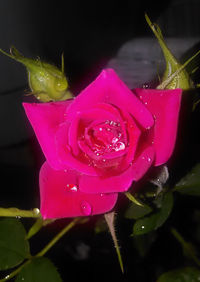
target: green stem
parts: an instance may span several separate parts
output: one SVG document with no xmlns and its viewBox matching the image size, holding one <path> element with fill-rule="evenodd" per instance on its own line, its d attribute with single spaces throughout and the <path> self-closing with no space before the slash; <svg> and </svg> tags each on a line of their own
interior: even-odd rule
<svg viewBox="0 0 200 282">
<path fill-rule="evenodd" d="M 179 242 L 182 246 L 182 247 L 188 254 L 193 261 L 200 267 L 200 261 L 196 256 L 194 252 L 191 248 L 190 244 L 188 242 L 187 243 L 183 237 L 176 229 L 172 228 L 171 227 L 171 232 L 173 235 Z"/>
<path fill-rule="evenodd" d="M 71 222 L 58 233 L 44 248 L 37 254 L 36 255 L 35 257 L 40 257 L 44 255 L 50 248 L 52 248 L 53 244 L 54 246 L 56 242 L 66 233 L 72 228 L 73 228 L 80 219 L 81 218 L 76 218 Z"/>
<path fill-rule="evenodd" d="M 28 260 L 21 265 L 16 269 L 8 275 L 6 276 L 2 279 L 0 279 L 0 282 L 4 282 L 9 280 L 17 275 L 22 269 L 22 268 L 31 262 L 30 258 L 29 260 Z"/>
<path fill-rule="evenodd" d="M 0 208 L 0 217 L 22 217 L 37 218 L 41 217 L 41 215 L 39 209 L 35 208 L 35 209 L 29 211 L 27 210 L 21 210 L 17 208 Z"/>
</svg>

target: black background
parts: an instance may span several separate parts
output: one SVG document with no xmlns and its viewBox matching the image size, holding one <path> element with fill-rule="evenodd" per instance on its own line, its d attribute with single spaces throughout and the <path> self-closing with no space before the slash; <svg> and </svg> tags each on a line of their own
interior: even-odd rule
<svg viewBox="0 0 200 282">
<path fill-rule="evenodd" d="M 62 51 L 64 51 L 66 71 L 72 89 L 76 94 L 88 84 L 117 52 L 126 41 L 139 37 L 152 36 L 144 19 L 144 12 L 148 13 L 151 19 L 159 22 L 166 36 L 185 37 L 193 36 L 200 37 L 197 13 L 198 1 L 143 1 L 95 1 L 91 3 L 87 1 L 13 1 L 0 2 L 0 48 L 8 50 L 11 45 L 15 45 L 24 55 L 35 57 L 39 56 L 46 61 L 59 65 Z M 182 266 L 183 261 L 180 248 L 169 234 L 166 226 L 153 238 L 154 242 L 153 246 L 144 258 L 139 257 L 130 237 L 132 225 L 127 221 L 123 221 L 119 215 L 117 229 L 123 258 L 125 266 L 125 275 L 121 275 L 112 241 L 108 233 L 95 236 L 92 229 L 93 221 L 85 226 L 77 227 L 57 244 L 48 254 L 60 271 L 64 281 L 121 281 L 143 281 L 154 282 L 157 276 L 162 272 L 178 266 Z M 22 209 L 28 209 L 39 206 L 38 173 L 44 158 L 27 121 L 23 121 L 27 127 L 28 134 L 16 131 L 13 136 L 11 125 L 15 126 L 15 117 L 14 112 L 7 121 L 2 117 L 0 121 L 2 126 L 1 137 L 4 142 L 0 143 L 0 157 L 1 187 L 0 206 L 5 207 L 15 206 Z M 199 160 L 198 145 L 198 130 L 199 110 L 189 120 L 183 109 L 181 121 L 186 131 L 179 133 L 178 145 L 176 149 L 178 160 L 173 158 L 174 166 L 171 171 L 172 177 L 177 178 L 186 172 L 189 167 Z M 6 99 L 19 92 L 21 104 L 24 98 L 23 89 L 27 88 L 27 81 L 26 74 L 23 68 L 2 55 L 0 59 L 0 98 L 5 112 L 9 110 L 9 104 Z M 169 223 L 177 225 L 188 236 L 192 237 L 188 215 L 193 207 L 198 205 L 198 200 L 192 199 L 191 203 L 188 199 L 178 197 L 176 210 L 180 209 L 182 212 L 173 213 Z M 32 243 L 32 253 L 39 251 L 68 220 L 61 220 L 33 238 Z M 84 259 L 78 259 L 76 255 L 77 248 L 82 242 L 89 247 L 88 257 Z M 23 220 L 24 224 L 29 227 L 31 221 Z"/>
</svg>

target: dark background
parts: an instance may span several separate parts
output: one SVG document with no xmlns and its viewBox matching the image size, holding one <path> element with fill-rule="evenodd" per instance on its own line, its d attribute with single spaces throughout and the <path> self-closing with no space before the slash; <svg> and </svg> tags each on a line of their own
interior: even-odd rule
<svg viewBox="0 0 200 282">
<path fill-rule="evenodd" d="M 181 37 L 187 39 L 191 37 L 200 37 L 200 22 L 199 15 L 200 5 L 198 0 L 146 1 L 142 0 L 126 1 L 94 1 L 90 3 L 86 1 L 53 1 L 23 0 L 19 1 L 9 0 L 0 0 L 0 48 L 8 51 L 12 44 L 26 56 L 33 57 L 39 56 L 41 59 L 60 66 L 61 55 L 64 50 L 66 72 L 72 89 L 76 94 L 95 78 L 100 71 L 117 53 L 120 47 L 129 40 L 142 37 L 153 37 L 144 19 L 144 12 L 148 13 L 152 20 L 158 22 L 166 37 Z M 95 281 L 105 280 L 132 281 L 136 282 L 143 281 L 154 282 L 157 275 L 164 271 L 177 266 L 181 266 L 182 260 L 180 251 L 176 244 L 171 237 L 165 242 L 166 237 L 162 234 L 168 231 L 163 229 L 161 237 L 151 235 L 154 244 L 146 257 L 141 258 L 134 247 L 130 237 L 132 225 L 119 219 L 118 232 L 122 248 L 126 271 L 125 276 L 121 275 L 112 242 L 108 233 L 95 236 L 92 230 L 91 223 L 83 227 L 78 227 L 68 235 L 49 252 L 49 257 L 53 260 L 65 281 L 78 281 L 82 280 Z M 5 207 L 15 206 L 22 209 L 29 209 L 39 206 L 38 171 L 44 159 L 41 151 L 25 116 L 21 104 L 25 98 L 23 90 L 28 89 L 26 72 L 23 66 L 0 54 L 0 157 L 1 187 L 0 206 Z M 32 240 L 33 252 L 42 247 L 67 220 L 62 220 L 57 225 L 51 226 L 39 236 Z M 192 164 L 199 156 L 190 150 L 185 152 L 185 158 L 181 155 L 181 160 Z M 197 148 L 198 140 L 194 132 L 197 128 L 190 128 L 190 133 L 194 147 Z M 179 214 L 174 214 L 172 220 L 181 222 Z M 183 199 L 180 203 L 180 208 L 184 207 L 185 203 Z M 79 250 L 81 245 L 84 254 L 83 258 Z M 199 115 L 195 115 L 194 120 L 199 119 Z M 29 225 L 29 221 L 24 221 L 25 225 Z M 175 168 L 180 169 L 180 162 Z M 190 204 L 186 207 L 190 210 Z M 166 246 L 169 242 L 170 248 Z M 163 248 L 163 253 L 159 251 Z"/>
</svg>

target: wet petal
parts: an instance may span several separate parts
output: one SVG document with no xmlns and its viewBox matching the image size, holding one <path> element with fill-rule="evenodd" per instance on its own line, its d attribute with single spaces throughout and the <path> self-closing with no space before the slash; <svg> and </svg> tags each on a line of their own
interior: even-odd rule
<svg viewBox="0 0 200 282">
<path fill-rule="evenodd" d="M 143 177 L 147 170 L 151 167 L 154 160 L 154 149 L 151 145 L 142 151 L 142 152 L 136 159 L 129 167 L 127 170 L 122 173 L 118 175 L 108 177 L 94 176 L 81 175 L 79 184 L 80 190 L 86 193 L 101 193 L 122 192 L 127 191 L 131 185 L 133 181 L 136 181 Z"/>
<path fill-rule="evenodd" d="M 65 119 L 65 112 L 67 108 L 72 102 L 74 100 L 68 100 L 63 102 L 41 103 L 23 103 L 24 108 L 27 116 L 34 130 L 37 137 L 39 143 L 47 160 L 55 169 L 61 169 L 62 167 L 58 159 L 56 150 L 55 139 L 55 134 L 59 126 Z"/>
<path fill-rule="evenodd" d="M 110 211 L 114 206 L 117 200 L 117 193 L 105 194 L 90 194 L 84 193 L 79 190 L 78 183 L 79 175 L 75 172 L 71 170 L 65 172 L 63 171 L 55 171 L 45 162 L 40 171 L 40 184 L 41 206 L 41 213 L 44 219 L 49 218 L 63 218 L 67 217 L 88 216 L 96 214 L 101 214 Z"/>
<path fill-rule="evenodd" d="M 131 114 L 132 114 L 135 119 L 145 128 L 151 127 L 154 123 L 153 117 L 147 108 L 143 104 L 119 78 L 116 74 L 113 69 L 107 69 L 102 71 L 95 81 L 91 83 L 88 87 L 81 92 L 67 110 L 67 115 L 70 116 L 74 112 L 78 112 L 86 109 L 90 109 L 98 103 L 106 103 L 111 104 L 117 107 L 121 108 L 121 107 Z"/>
<path fill-rule="evenodd" d="M 155 118 L 155 125 L 153 129 L 154 135 L 153 140 L 156 154 L 155 159 L 155 165 L 157 166 L 162 164 L 166 162 L 170 157 L 173 151 L 175 143 L 177 131 L 178 123 L 179 112 L 181 103 L 181 97 L 182 91 L 181 89 L 167 90 L 140 89 L 134 89 L 133 91 L 137 94 Z"/>
</svg>

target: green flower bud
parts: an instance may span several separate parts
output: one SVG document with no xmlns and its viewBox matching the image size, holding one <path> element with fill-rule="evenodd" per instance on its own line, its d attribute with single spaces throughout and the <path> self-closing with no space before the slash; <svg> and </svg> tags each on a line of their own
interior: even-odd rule
<svg viewBox="0 0 200 282">
<path fill-rule="evenodd" d="M 53 65 L 43 62 L 38 59 L 34 60 L 34 59 L 25 58 L 22 54 L 19 53 L 15 47 L 12 47 L 9 54 L 4 51 L 0 49 L 2 53 L 19 62 L 23 64 L 27 69 L 28 73 L 29 85 L 33 95 L 39 100 L 43 102 L 56 101 L 60 101 L 68 99 L 73 97 L 71 93 L 68 89 L 68 82 L 64 73 L 64 60 L 62 55 L 62 69 L 60 70 Z"/>
<path fill-rule="evenodd" d="M 163 53 L 165 60 L 166 64 L 166 68 L 162 78 L 161 80 L 161 84 L 156 88 L 159 89 L 171 89 L 180 88 L 184 90 L 187 90 L 195 87 L 187 72 L 184 68 L 198 55 L 200 51 L 199 51 L 182 65 L 178 62 L 178 61 L 174 56 L 168 47 L 165 42 L 161 31 L 158 25 L 152 23 L 147 15 L 145 13 L 145 17 L 148 24 L 152 30 L 158 41 Z"/>
</svg>

